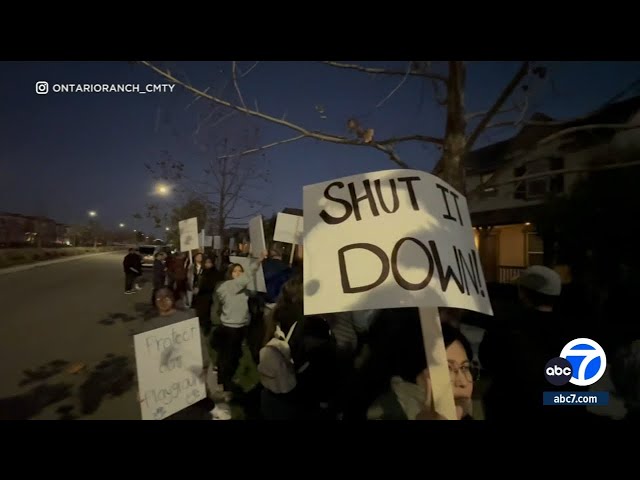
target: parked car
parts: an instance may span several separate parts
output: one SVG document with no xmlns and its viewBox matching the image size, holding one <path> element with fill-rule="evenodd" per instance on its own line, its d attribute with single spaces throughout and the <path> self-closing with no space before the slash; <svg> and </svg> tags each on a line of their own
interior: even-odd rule
<svg viewBox="0 0 640 480">
<path fill-rule="evenodd" d="M 153 245 L 144 245 L 138 247 L 139 250 L 142 257 L 142 267 L 153 267 L 154 259 L 157 247 Z"/>
</svg>

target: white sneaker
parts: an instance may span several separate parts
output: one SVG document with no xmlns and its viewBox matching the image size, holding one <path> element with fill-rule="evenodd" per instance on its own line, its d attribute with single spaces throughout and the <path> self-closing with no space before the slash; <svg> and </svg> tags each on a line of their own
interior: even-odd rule
<svg viewBox="0 0 640 480">
<path fill-rule="evenodd" d="M 136 293 L 135 291 L 131 290 L 123 292 L 127 295 L 133 294 Z"/>
<path fill-rule="evenodd" d="M 142 286 L 141 288 L 137 283 L 135 286 L 135 290 L 139 291 L 142 290 Z"/>
<path fill-rule="evenodd" d="M 220 402 L 224 404 L 229 403 L 233 399 L 233 395 L 232 392 L 229 392 L 221 390 L 216 390 L 211 393 L 211 399 L 215 402 Z"/>
<path fill-rule="evenodd" d="M 221 404 L 216 405 L 214 409 L 210 413 L 212 417 L 212 420 L 231 420 L 232 418 L 230 409 L 229 405 L 224 403 L 219 403 Z"/>
</svg>

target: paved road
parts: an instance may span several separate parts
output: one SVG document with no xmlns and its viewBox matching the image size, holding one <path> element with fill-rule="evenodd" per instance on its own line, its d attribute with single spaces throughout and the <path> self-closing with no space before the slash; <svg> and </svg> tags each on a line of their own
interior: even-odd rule
<svg viewBox="0 0 640 480">
<path fill-rule="evenodd" d="M 0 290 L 3 299 L 0 317 L 0 337 L 3 341 L 0 369 L 0 418 L 28 418 L 47 419 L 70 418 L 97 419 L 139 419 L 132 334 L 143 326 L 144 317 L 151 315 L 148 308 L 151 297 L 150 284 L 143 284 L 143 290 L 134 295 L 124 295 L 124 281 L 121 264 L 123 256 L 118 253 L 89 257 L 0 276 Z M 77 362 L 87 366 L 78 373 L 72 373 Z"/>
</svg>

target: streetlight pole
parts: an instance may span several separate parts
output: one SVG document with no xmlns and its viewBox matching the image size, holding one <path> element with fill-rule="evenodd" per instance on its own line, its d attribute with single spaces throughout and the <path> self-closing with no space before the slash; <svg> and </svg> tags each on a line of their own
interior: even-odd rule
<svg viewBox="0 0 640 480">
<path fill-rule="evenodd" d="M 96 224 L 94 219 L 97 217 L 97 212 L 92 210 L 88 212 L 89 219 L 90 217 L 89 223 L 91 231 L 91 233 L 93 237 L 94 249 L 98 248 L 97 247 L 97 243 Z"/>
</svg>

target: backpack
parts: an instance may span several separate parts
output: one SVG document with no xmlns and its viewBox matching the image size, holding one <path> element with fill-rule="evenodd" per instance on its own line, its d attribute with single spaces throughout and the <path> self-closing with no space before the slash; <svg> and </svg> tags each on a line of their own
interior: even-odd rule
<svg viewBox="0 0 640 480">
<path fill-rule="evenodd" d="M 286 336 L 278 325 L 273 338 L 260 350 L 259 355 L 258 371 L 261 383 L 267 390 L 277 394 L 288 393 L 292 391 L 297 385 L 296 372 L 290 349 L 289 341 L 298 322 L 294 322 Z"/>
</svg>

